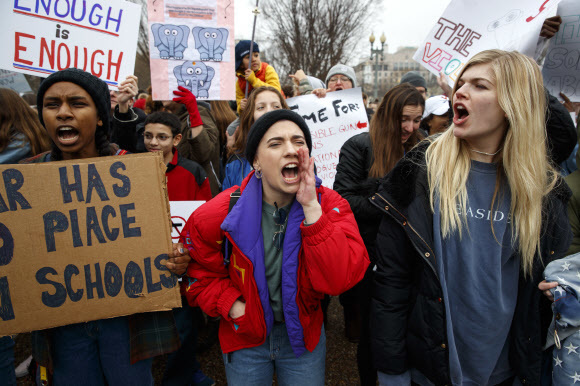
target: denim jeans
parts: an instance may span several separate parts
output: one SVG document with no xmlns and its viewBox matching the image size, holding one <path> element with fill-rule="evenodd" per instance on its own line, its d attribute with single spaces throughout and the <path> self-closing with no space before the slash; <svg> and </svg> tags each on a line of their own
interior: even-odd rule
<svg viewBox="0 0 580 386">
<path fill-rule="evenodd" d="M 16 385 L 15 369 L 14 358 L 14 340 L 9 336 L 5 336 L 0 338 L 0 385 L 11 386 Z"/>
<path fill-rule="evenodd" d="M 175 386 L 188 385 L 192 383 L 194 375 L 200 368 L 200 364 L 196 359 L 197 333 L 198 329 L 196 318 L 196 310 L 188 304 L 186 299 L 182 296 L 182 308 L 177 308 L 173 309 L 173 313 L 178 331 L 181 345 L 179 349 L 169 354 L 167 358 L 166 368 L 163 377 L 162 386 Z"/>
<path fill-rule="evenodd" d="M 286 327 L 284 323 L 275 324 L 265 342 L 260 346 L 238 350 L 229 354 L 222 354 L 225 366 L 228 385 L 232 386 L 255 385 L 259 386 L 272 384 L 274 372 L 277 376 L 279 386 L 294 385 L 307 386 L 324 385 L 325 373 L 326 339 L 323 326 L 321 333 L 320 340 L 313 352 L 307 352 L 297 359 L 291 347 Z"/>
<path fill-rule="evenodd" d="M 66 385 L 99 386 L 136 385 L 153 385 L 153 379 L 151 371 L 152 359 L 143 360 L 131 365 L 130 360 L 130 338 L 127 317 L 117 317 L 119 318 L 106 319 L 69 325 L 52 329 L 52 338 L 54 363 L 53 384 L 60 386 Z"/>
</svg>

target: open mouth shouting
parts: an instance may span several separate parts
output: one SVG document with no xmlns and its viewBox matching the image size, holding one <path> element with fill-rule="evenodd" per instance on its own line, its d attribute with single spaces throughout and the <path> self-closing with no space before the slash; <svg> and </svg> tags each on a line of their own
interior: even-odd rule
<svg viewBox="0 0 580 386">
<path fill-rule="evenodd" d="M 298 173 L 298 163 L 294 162 L 293 162 L 284 166 L 281 173 L 283 178 L 285 182 L 289 184 L 293 184 L 299 182 L 300 179 Z"/>
<path fill-rule="evenodd" d="M 453 107 L 454 113 L 453 123 L 456 125 L 460 125 L 464 123 L 468 119 L 469 115 L 469 112 L 465 106 L 461 103 L 455 103 Z"/>
<path fill-rule="evenodd" d="M 69 126 L 63 126 L 58 127 L 56 131 L 58 141 L 63 145 L 74 145 L 78 141 L 79 137 L 79 132 L 76 128 Z"/>
</svg>

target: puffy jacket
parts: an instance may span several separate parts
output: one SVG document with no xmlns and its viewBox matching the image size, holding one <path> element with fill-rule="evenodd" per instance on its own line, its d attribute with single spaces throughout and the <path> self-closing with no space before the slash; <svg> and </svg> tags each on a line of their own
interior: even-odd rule
<svg viewBox="0 0 580 386">
<path fill-rule="evenodd" d="M 379 191 L 370 200 L 383 214 L 376 241 L 377 251 L 377 270 L 375 274 L 375 288 L 371 308 L 371 342 L 374 364 L 378 370 L 387 374 L 399 374 L 414 367 L 436 385 L 451 384 L 447 347 L 446 316 L 441 285 L 437 273 L 438 256 L 434 255 L 433 238 L 433 214 L 430 208 L 425 155 L 429 142 L 424 141 L 407 154 L 382 181 Z M 520 272 L 517 303 L 510 331 L 509 361 L 521 383 L 539 385 L 540 379 L 543 341 L 551 318 L 550 303 L 537 287 L 542 278 L 543 267 L 550 261 L 563 257 L 571 241 L 571 232 L 566 213 L 566 204 L 571 192 L 561 180 L 557 187 L 548 195 L 544 205 L 541 238 L 541 256 L 536 256 L 531 279 Z"/>
<path fill-rule="evenodd" d="M 366 246 L 371 262 L 375 262 L 375 240 L 382 214 L 367 200 L 378 190 L 379 178 L 368 177 L 373 160 L 373 155 L 369 133 L 367 132 L 353 136 L 345 142 L 341 149 L 333 189 L 348 201 L 359 227 L 361 235 Z"/>
<path fill-rule="evenodd" d="M 221 316 L 219 335 L 222 351 L 226 353 L 263 344 L 275 321 L 270 304 L 264 264 L 263 239 L 261 225 L 262 185 L 252 172 L 242 183 L 241 196 L 228 215 L 230 194 L 235 191 L 234 187 L 222 193 L 196 210 L 187 223 L 182 236 L 192 258 L 187 273 L 185 294 L 191 306 L 198 306 L 211 317 Z M 317 178 L 317 191 L 323 214 L 316 223 L 304 227 L 302 206 L 296 201 L 292 204 L 288 217 L 283 250 L 282 281 L 282 297 L 284 317 L 291 345 L 296 356 L 313 350 L 319 341 L 323 319 L 320 302 L 325 294 L 337 295 L 350 288 L 362 279 L 369 262 L 367 253 L 348 203 L 332 190 L 322 187 Z M 245 315 L 234 320 L 228 314 L 237 298 L 246 302 Z M 222 247 L 225 236 L 233 244 L 229 262 L 225 265 Z"/>
<path fill-rule="evenodd" d="M 246 177 L 253 169 L 245 157 L 241 156 L 237 154 L 233 154 L 228 160 L 225 167 L 224 180 L 222 184 L 222 189 L 226 190 L 234 186 L 239 186 Z"/>
<path fill-rule="evenodd" d="M 278 75 L 273 67 L 268 64 L 269 63 L 262 62 L 259 70 L 252 72 L 248 79 L 246 80 L 243 72 L 236 72 L 236 76 L 238 79 L 236 83 L 236 95 L 237 111 L 241 116 L 241 101 L 245 96 L 246 82 L 249 82 L 248 95 L 252 89 L 264 86 L 270 86 L 275 88 L 279 91 L 282 92 Z"/>
</svg>

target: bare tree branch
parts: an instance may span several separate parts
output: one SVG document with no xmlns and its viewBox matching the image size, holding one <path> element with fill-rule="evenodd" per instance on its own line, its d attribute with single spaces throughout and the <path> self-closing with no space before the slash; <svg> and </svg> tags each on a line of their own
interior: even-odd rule
<svg viewBox="0 0 580 386">
<path fill-rule="evenodd" d="M 268 40 L 271 44 L 268 50 L 268 57 L 280 75 L 294 72 L 301 68 L 308 74 L 324 80 L 329 69 L 334 65 L 340 63 L 347 63 L 353 59 L 352 54 L 366 29 L 372 13 L 376 8 L 376 2 L 371 0 L 265 0 L 263 4 L 264 24 L 263 30 L 268 32 Z"/>
</svg>

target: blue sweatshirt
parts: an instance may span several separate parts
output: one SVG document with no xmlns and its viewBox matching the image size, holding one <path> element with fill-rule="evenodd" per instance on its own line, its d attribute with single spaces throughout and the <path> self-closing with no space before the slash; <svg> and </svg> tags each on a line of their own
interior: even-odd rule
<svg viewBox="0 0 580 386">
<path fill-rule="evenodd" d="M 466 184 L 468 197 L 467 208 L 467 227 L 462 227 L 462 239 L 457 232 L 442 240 L 440 222 L 441 217 L 437 199 L 433 219 L 433 228 L 435 255 L 439 257 L 437 267 L 442 288 L 446 312 L 450 372 L 453 385 L 495 385 L 514 375 L 508 361 L 508 336 L 517 300 L 519 271 L 519 259 L 514 255 L 515 250 L 511 240 L 511 225 L 508 218 L 511 196 L 506 180 L 495 200 L 494 209 L 490 210 L 496 182 L 496 165 L 472 161 L 470 173 Z M 399 375 L 379 374 L 379 384 L 392 386 L 409 385 L 411 380 L 421 385 L 433 385 L 429 380 L 415 369 Z M 460 208 L 456 208 L 461 217 Z"/>
<path fill-rule="evenodd" d="M 508 336 L 517 300 L 519 271 L 519 259 L 515 256 L 509 214 L 511 195 L 506 179 L 494 203 L 494 209 L 490 210 L 496 182 L 496 165 L 473 161 L 466 186 L 468 195 L 467 210 L 467 227 L 463 228 L 462 239 L 457 232 L 445 239 L 441 238 L 439 207 L 434 210 L 434 244 L 436 256 L 440 256 L 438 267 L 446 308 L 448 344 L 451 377 L 453 385 L 495 385 L 514 375 L 508 360 Z"/>
</svg>

